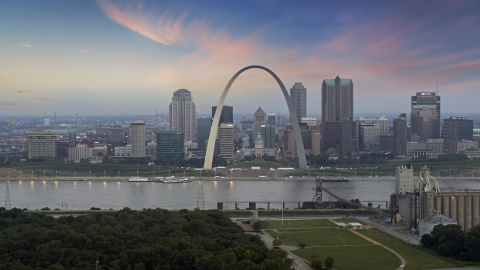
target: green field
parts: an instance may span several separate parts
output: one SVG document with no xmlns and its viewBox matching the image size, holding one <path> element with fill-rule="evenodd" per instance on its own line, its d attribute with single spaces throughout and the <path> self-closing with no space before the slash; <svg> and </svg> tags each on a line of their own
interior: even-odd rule
<svg viewBox="0 0 480 270">
<path fill-rule="evenodd" d="M 319 255 L 321 260 L 325 261 L 325 259 L 329 256 L 335 259 L 334 269 L 395 269 L 400 266 L 400 261 L 393 253 L 362 238 L 346 230 L 339 230 L 335 228 L 333 223 L 326 219 L 319 220 L 298 220 L 284 221 L 283 227 L 278 220 L 265 222 L 266 232 L 276 239 L 277 237 L 285 245 L 296 246 L 300 243 L 305 243 L 307 247 L 292 252 L 304 259 L 310 261 L 312 255 Z M 437 268 L 456 267 L 457 265 L 436 257 L 417 248 L 376 230 L 357 230 L 362 234 L 392 249 L 400 254 L 406 261 L 406 270 L 416 270 Z M 357 220 L 349 218 L 334 219 L 338 222 L 358 222 Z M 290 228 L 303 228 L 301 229 L 288 229 Z M 333 225 L 327 225 L 329 221 Z M 312 226 L 321 224 L 323 226 Z"/>
<path fill-rule="evenodd" d="M 409 270 L 416 269 L 420 270 L 423 269 L 427 269 L 447 267 L 455 267 L 456 265 L 422 251 L 412 246 L 408 245 L 401 241 L 383 233 L 379 231 L 375 230 L 359 230 L 359 232 L 368 237 L 398 252 L 406 261 L 406 267 L 403 269 Z"/>
<path fill-rule="evenodd" d="M 300 243 L 305 243 L 306 247 L 319 246 L 330 246 L 353 245 L 370 245 L 371 243 L 364 239 L 346 230 L 339 230 L 335 228 L 318 228 L 316 229 L 280 229 L 276 232 L 272 230 L 266 231 L 273 237 L 282 241 L 286 245 L 296 246 Z"/>
<path fill-rule="evenodd" d="M 262 224 L 264 224 L 263 228 L 266 229 L 279 229 L 300 228 L 304 228 L 327 227 L 335 227 L 335 224 L 326 219 L 316 219 L 314 220 L 284 220 L 283 225 L 281 220 L 277 220 L 267 221 Z"/>
<path fill-rule="evenodd" d="M 358 270 L 363 269 L 367 270 L 376 269 L 383 270 L 381 269 L 389 270 L 399 268 L 401 262 L 394 254 L 379 246 L 373 245 L 369 246 L 357 246 L 333 247 L 311 248 L 306 248 L 293 251 L 293 253 L 310 261 L 311 255 L 319 255 L 320 259 L 324 262 L 327 257 L 331 257 L 334 258 L 334 268 L 342 270 L 347 269 Z"/>
</svg>

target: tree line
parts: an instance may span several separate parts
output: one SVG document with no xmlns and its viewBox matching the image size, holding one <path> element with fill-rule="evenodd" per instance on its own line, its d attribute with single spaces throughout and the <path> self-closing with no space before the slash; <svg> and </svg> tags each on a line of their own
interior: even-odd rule
<svg viewBox="0 0 480 270">
<path fill-rule="evenodd" d="M 287 258 L 287 252 L 277 249 L 269 250 L 257 235 L 246 235 L 243 230 L 222 213 L 218 211 L 190 211 L 186 210 L 172 211 L 161 209 L 147 209 L 137 211 L 126 208 L 117 212 L 105 213 L 90 213 L 78 216 L 63 216 L 56 219 L 44 213 L 32 213 L 17 209 L 8 210 L 0 207 L 0 269 L 96 269 L 130 269 L 134 270 L 153 269 L 254 269 L 262 270 L 279 269 L 292 269 L 293 260 Z"/>
<path fill-rule="evenodd" d="M 435 226 L 430 234 L 426 234 L 422 236 L 421 241 L 423 247 L 436 251 L 438 254 L 443 256 L 466 261 L 480 262 L 480 224 L 467 231 L 462 230 L 461 226 L 452 224 L 450 225 L 439 225 Z"/>
</svg>

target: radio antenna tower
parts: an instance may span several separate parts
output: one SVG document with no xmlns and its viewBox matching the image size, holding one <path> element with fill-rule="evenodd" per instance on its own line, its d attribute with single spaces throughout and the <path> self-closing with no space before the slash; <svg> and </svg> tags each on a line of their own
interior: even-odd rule
<svg viewBox="0 0 480 270">
<path fill-rule="evenodd" d="M 6 209 L 11 209 L 11 203 L 9 191 L 9 182 L 7 182 L 6 191 L 5 206 Z"/>
<path fill-rule="evenodd" d="M 199 182 L 197 198 L 197 203 L 196 208 L 201 209 L 202 206 L 204 211 L 205 210 L 204 199 L 203 192 L 202 181 Z"/>
</svg>

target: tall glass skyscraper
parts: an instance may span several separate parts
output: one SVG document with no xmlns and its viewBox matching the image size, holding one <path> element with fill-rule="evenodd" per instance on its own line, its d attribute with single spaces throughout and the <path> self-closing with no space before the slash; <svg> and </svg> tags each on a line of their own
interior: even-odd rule
<svg viewBox="0 0 480 270">
<path fill-rule="evenodd" d="M 410 116 L 411 136 L 411 141 L 417 142 L 424 141 L 428 139 L 436 139 L 440 138 L 440 96 L 437 96 L 435 92 L 417 92 L 416 95 L 411 97 L 411 112 Z"/>
<path fill-rule="evenodd" d="M 171 130 L 184 134 L 184 141 L 196 141 L 196 108 L 190 91 L 186 89 L 180 89 L 175 91 L 171 102 L 169 108 L 169 121 Z"/>
</svg>

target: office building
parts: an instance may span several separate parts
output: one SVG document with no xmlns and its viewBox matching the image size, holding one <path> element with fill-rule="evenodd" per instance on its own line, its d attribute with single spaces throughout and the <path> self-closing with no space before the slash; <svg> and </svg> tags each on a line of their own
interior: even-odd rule
<svg viewBox="0 0 480 270">
<path fill-rule="evenodd" d="M 473 140 L 473 120 L 468 120 L 464 117 L 448 117 L 443 120 L 441 136 L 443 140 L 444 144 L 444 149 L 445 153 L 457 153 L 457 143 L 462 140 L 471 141 Z"/>
<path fill-rule="evenodd" d="M 322 140 L 322 148 L 325 150 L 332 148 L 344 155 L 354 152 L 357 148 L 355 127 L 355 123 L 353 120 L 353 83 L 351 79 L 342 79 L 338 76 L 334 79 L 324 79 L 322 86 Z"/>
<path fill-rule="evenodd" d="M 262 125 L 266 125 L 266 113 L 259 107 L 254 114 L 253 124 L 252 129 L 252 137 L 255 138 L 259 133 Z"/>
<path fill-rule="evenodd" d="M 366 119 L 360 115 L 356 121 L 356 138 L 358 138 L 358 149 L 361 151 L 381 151 L 381 136 L 388 135 L 388 119 L 386 119 L 384 115 L 379 118 Z"/>
<path fill-rule="evenodd" d="M 144 157 L 145 155 L 145 122 L 141 120 L 136 120 L 131 123 L 131 151 L 130 155 L 133 157 Z"/>
<path fill-rule="evenodd" d="M 276 146 L 276 126 L 274 125 L 267 124 L 265 125 L 261 125 L 260 128 L 260 134 L 263 140 L 264 144 L 264 148 L 275 148 Z"/>
<path fill-rule="evenodd" d="M 174 157 L 184 157 L 184 135 L 181 133 L 173 131 L 165 131 L 157 133 L 157 157 L 165 157 L 169 156 Z"/>
<path fill-rule="evenodd" d="M 223 123 L 233 123 L 233 107 L 231 106 L 223 106 L 223 108 L 220 117 L 219 125 Z M 212 106 L 212 118 L 213 120 L 216 110 L 217 106 Z"/>
<path fill-rule="evenodd" d="M 416 142 L 424 141 L 428 139 L 436 139 L 440 138 L 440 96 L 437 96 L 435 92 L 417 92 L 416 95 L 411 97 L 411 112 L 410 116 L 411 136 L 411 141 L 418 141 Z"/>
<path fill-rule="evenodd" d="M 302 118 L 307 117 L 307 92 L 306 94 L 307 89 L 304 87 L 302 83 L 298 82 L 296 82 L 292 87 L 290 90 L 290 96 L 297 118 L 298 122 L 300 123 Z"/>
<path fill-rule="evenodd" d="M 184 141 L 196 141 L 196 108 L 190 91 L 186 89 L 180 89 L 175 91 L 171 102 L 169 108 L 169 122 L 171 130 L 184 135 Z"/>
<path fill-rule="evenodd" d="M 276 114 L 274 113 L 270 113 L 272 112 L 268 113 L 267 118 L 267 124 L 274 125 L 276 125 Z"/>
<path fill-rule="evenodd" d="M 28 154 L 29 158 L 46 157 L 55 157 L 57 152 L 56 149 L 56 145 L 55 140 L 58 133 L 52 132 L 46 132 L 40 131 L 42 132 L 27 132 L 28 142 Z"/>
<path fill-rule="evenodd" d="M 407 144 L 407 131 L 406 118 L 406 114 L 400 114 L 399 116 L 394 119 L 393 124 L 393 154 L 396 156 L 406 156 Z"/>
<path fill-rule="evenodd" d="M 212 122 L 212 118 L 198 118 L 197 121 L 197 132 L 198 150 L 204 151 L 206 148 L 206 141 L 207 141 L 210 134 L 210 131 Z"/>
<path fill-rule="evenodd" d="M 90 159 L 92 156 L 92 148 L 89 147 L 85 145 L 78 145 L 74 147 L 68 149 L 68 158 L 70 161 L 79 162 L 83 159 Z"/>
<path fill-rule="evenodd" d="M 320 120 L 314 117 L 302 117 L 300 123 L 304 123 L 310 126 L 318 126 L 320 125 L 319 121 Z"/>
<path fill-rule="evenodd" d="M 317 128 L 319 127 L 309 126 L 305 124 L 300 124 L 300 129 L 306 155 L 311 155 L 315 156 L 320 154 L 320 141 L 321 139 L 320 134 L 320 130 Z M 284 158 L 288 160 L 298 160 L 298 154 L 296 148 L 294 133 L 292 125 L 288 125 L 283 138 L 283 144 Z"/>
<path fill-rule="evenodd" d="M 225 159 L 230 160 L 234 159 L 234 128 L 233 124 L 229 124 L 224 123 L 220 124 L 220 137 L 219 141 L 220 145 L 220 156 Z"/>
</svg>

